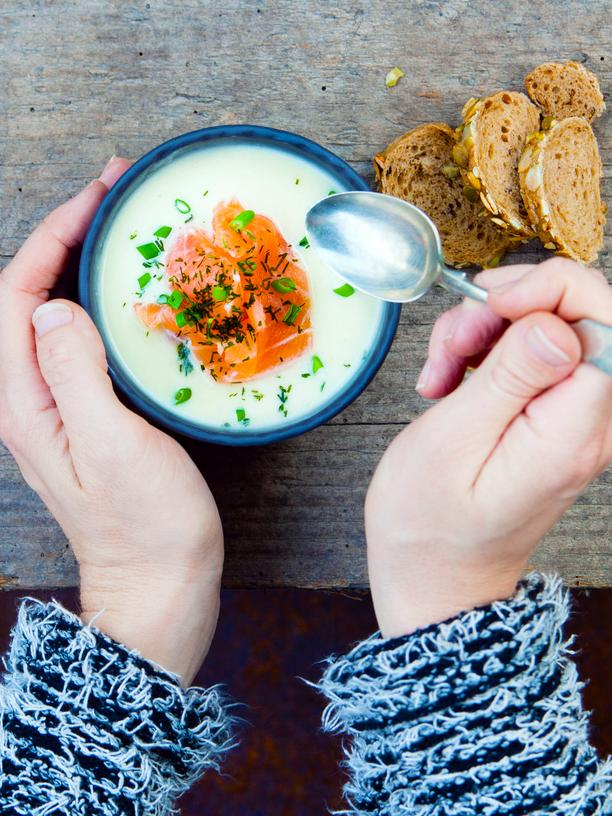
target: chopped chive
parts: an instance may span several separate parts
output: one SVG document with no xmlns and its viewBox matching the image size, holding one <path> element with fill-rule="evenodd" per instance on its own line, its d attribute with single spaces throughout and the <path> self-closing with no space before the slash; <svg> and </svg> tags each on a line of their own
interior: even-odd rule
<svg viewBox="0 0 612 816">
<path fill-rule="evenodd" d="M 137 232 L 136 230 L 132 232 L 129 237 L 130 240 L 134 240 L 137 236 Z"/>
<path fill-rule="evenodd" d="M 136 248 L 145 259 L 146 260 L 150 260 L 158 256 L 160 253 L 159 247 L 155 243 L 152 242 L 139 245 Z"/>
<path fill-rule="evenodd" d="M 324 389 L 326 384 L 327 383 L 323 382 L 320 387 L 320 391 L 321 393 Z"/>
<path fill-rule="evenodd" d="M 305 248 L 309 248 L 310 246 L 308 239 L 305 235 L 299 242 L 299 246 Z"/>
<path fill-rule="evenodd" d="M 249 230 L 245 230 L 247 235 L 254 241 L 255 239 L 256 241 L 255 235 L 251 232 Z"/>
<path fill-rule="evenodd" d="M 295 179 L 295 184 L 296 186 L 299 185 L 300 181 L 300 179 L 298 178 Z"/>
<path fill-rule="evenodd" d="M 184 299 L 183 293 L 178 290 L 173 290 L 173 291 L 168 298 L 167 302 L 173 309 L 177 310 L 181 305 Z"/>
<path fill-rule="evenodd" d="M 303 378 L 308 378 L 312 375 L 309 373 L 302 373 L 301 376 Z"/>
<path fill-rule="evenodd" d="M 187 319 L 185 313 L 186 312 L 178 312 L 175 317 L 176 323 L 179 328 L 183 328 L 187 323 Z"/>
<path fill-rule="evenodd" d="M 272 282 L 272 286 L 277 292 L 282 293 L 286 293 L 291 292 L 296 290 L 296 284 L 292 279 L 287 277 L 283 277 L 275 280 Z"/>
<path fill-rule="evenodd" d="M 192 394 L 192 390 L 187 387 L 183 387 L 178 390 L 175 394 L 174 399 L 174 404 L 177 405 L 183 403 L 187 401 L 191 398 Z"/>
<path fill-rule="evenodd" d="M 295 304 L 291 304 L 288 310 L 283 318 L 283 322 L 287 325 L 293 325 L 297 317 L 301 311 L 302 307 Z"/>
<path fill-rule="evenodd" d="M 148 272 L 146 272 L 138 278 L 138 283 L 142 291 L 143 288 L 144 289 L 151 280 L 151 274 Z"/>
<path fill-rule="evenodd" d="M 312 373 L 315 374 L 322 368 L 324 368 L 324 364 L 318 355 L 313 355 L 312 360 Z"/>
<path fill-rule="evenodd" d="M 203 193 L 203 197 L 207 196 L 209 191 L 207 190 L 206 189 Z"/>
<path fill-rule="evenodd" d="M 344 367 L 348 368 L 352 367 L 352 364 L 348 363 L 348 364 L 347 363 L 343 364 L 344 366 Z"/>
<path fill-rule="evenodd" d="M 245 426 L 249 424 L 250 420 L 247 416 L 244 408 L 237 408 L 236 413 L 237 421 L 241 423 Z"/>
<path fill-rule="evenodd" d="M 337 194 L 337 191 L 336 191 L 332 189 L 328 191 L 327 196 L 329 196 Z"/>
<path fill-rule="evenodd" d="M 164 239 L 168 237 L 172 230 L 171 226 L 162 226 L 156 230 L 153 234 L 158 237 Z"/>
<path fill-rule="evenodd" d="M 251 388 L 251 392 L 254 397 L 257 401 L 261 401 L 264 397 L 263 393 L 257 390 Z"/>
<path fill-rule="evenodd" d="M 179 213 L 185 215 L 191 212 L 191 206 L 185 201 L 181 199 L 177 198 L 175 201 L 175 207 Z"/>
<path fill-rule="evenodd" d="M 231 425 L 229 422 L 224 422 L 223 424 L 223 428 L 224 427 L 228 428 L 232 426 Z"/>
<path fill-rule="evenodd" d="M 346 283 L 341 286 L 333 290 L 334 292 L 342 297 L 349 297 L 355 293 L 355 289 L 350 284 Z"/>
<path fill-rule="evenodd" d="M 236 231 L 239 231 L 245 228 L 253 219 L 255 215 L 253 210 L 245 210 L 240 213 L 233 219 L 230 222 L 230 227 Z"/>
<path fill-rule="evenodd" d="M 186 219 L 185 218 L 184 223 L 187 223 L 194 219 L 193 213 L 190 213 Z"/>
<path fill-rule="evenodd" d="M 214 300 L 219 302 L 224 301 L 227 299 L 229 293 L 227 288 L 222 286 L 215 285 L 212 290 L 212 296 Z"/>
<path fill-rule="evenodd" d="M 206 335 L 208 340 L 211 340 L 211 330 L 214 319 L 213 317 L 207 319 L 206 331 Z"/>
</svg>

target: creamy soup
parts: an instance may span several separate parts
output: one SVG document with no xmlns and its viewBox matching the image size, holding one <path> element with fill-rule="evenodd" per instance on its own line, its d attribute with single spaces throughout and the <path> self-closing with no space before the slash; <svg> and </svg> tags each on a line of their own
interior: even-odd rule
<svg viewBox="0 0 612 816">
<path fill-rule="evenodd" d="M 98 293 L 105 333 L 117 360 L 147 395 L 168 410 L 210 429 L 269 429 L 312 414 L 338 394 L 357 373 L 379 330 L 382 304 L 352 289 L 319 261 L 305 238 L 305 214 L 316 201 L 342 189 L 337 179 L 297 155 L 272 148 L 237 143 L 201 147 L 162 163 L 123 202 L 103 240 L 98 260 Z"/>
</svg>

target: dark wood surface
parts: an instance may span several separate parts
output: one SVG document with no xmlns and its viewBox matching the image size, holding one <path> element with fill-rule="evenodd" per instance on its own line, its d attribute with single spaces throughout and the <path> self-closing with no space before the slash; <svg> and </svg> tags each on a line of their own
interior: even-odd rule
<svg viewBox="0 0 612 816">
<path fill-rule="evenodd" d="M 574 58 L 598 73 L 605 94 L 610 89 L 611 31 L 608 0 L 589 2 L 505 2 L 358 0 L 333 2 L 195 2 L 157 2 L 6 0 L 0 5 L 0 265 L 7 262 L 42 215 L 96 175 L 112 153 L 135 157 L 177 133 L 215 124 L 249 122 L 293 130 L 327 145 L 371 180 L 370 156 L 405 130 L 427 121 L 455 122 L 464 99 L 502 88 L 521 88 L 524 73 L 544 60 Z M 237 450 L 190 447 L 219 500 L 227 534 L 226 584 L 237 586 L 363 587 L 367 582 L 361 506 L 368 480 L 387 442 L 427 406 L 413 389 L 434 318 L 452 300 L 439 290 L 404 310 L 395 344 L 375 381 L 351 407 L 327 425 L 305 436 L 263 449 Z M 61 531 L 22 480 L 9 454 L 0 447 L 0 587 L 66 586 L 76 583 L 76 567 Z M 598 479 L 543 542 L 532 560 L 536 567 L 560 572 L 570 585 L 612 586 L 612 479 L 609 472 Z M 595 123 L 605 169 L 604 196 L 610 201 L 611 128 L 605 118 Z M 385 89 L 384 74 L 396 64 L 407 73 L 395 89 Z M 534 260 L 545 255 L 530 245 L 517 257 Z M 599 265 L 610 274 L 609 239 Z"/>
</svg>

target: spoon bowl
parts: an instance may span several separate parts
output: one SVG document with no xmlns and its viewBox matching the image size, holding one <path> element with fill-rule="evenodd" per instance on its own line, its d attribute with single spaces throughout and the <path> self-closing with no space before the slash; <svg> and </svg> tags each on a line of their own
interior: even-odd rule
<svg viewBox="0 0 612 816">
<path fill-rule="evenodd" d="M 306 232 L 310 243 L 326 264 L 358 290 L 387 301 L 398 302 L 411 302 L 420 298 L 436 283 L 464 295 L 480 300 L 486 300 L 486 290 L 471 284 L 464 274 L 445 266 L 442 260 L 442 248 L 438 230 L 429 217 L 416 207 L 396 197 L 365 191 L 335 194 L 319 201 L 308 213 L 306 219 Z"/>
<path fill-rule="evenodd" d="M 443 263 L 441 240 L 436 226 L 424 212 L 409 203 L 395 197 L 367 191 L 336 193 L 318 202 L 306 213 L 306 231 L 309 242 L 325 263 L 353 287 L 365 293 L 386 301 L 402 303 L 418 300 L 435 284 L 475 300 L 487 302 L 487 291 L 469 281 L 466 274 L 448 267 Z M 571 324 L 581 340 L 584 359 L 612 376 L 612 327 L 586 318 Z"/>
</svg>

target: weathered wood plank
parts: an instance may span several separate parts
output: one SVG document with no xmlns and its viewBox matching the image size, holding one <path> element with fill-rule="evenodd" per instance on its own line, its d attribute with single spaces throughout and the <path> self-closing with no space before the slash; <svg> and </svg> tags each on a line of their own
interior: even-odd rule
<svg viewBox="0 0 612 816">
<path fill-rule="evenodd" d="M 339 0 L 335 3 L 289 0 L 243 3 L 238 0 L 183 0 L 182 4 L 83 0 L 77 6 L 64 0 L 34 0 L 25 7 L 17 0 L 5 0 L 0 8 L 0 79 L 5 90 L 0 99 L 0 264 L 9 259 L 42 214 L 90 180 L 113 152 L 135 157 L 176 133 L 219 123 L 254 122 L 294 130 L 331 147 L 371 181 L 370 156 L 406 129 L 431 120 L 455 121 L 464 98 L 504 87 L 520 87 L 526 70 L 547 58 L 576 58 L 598 73 L 605 94 L 611 87 L 609 6 L 607 0 L 549 2 L 512 0 L 503 4 L 424 0 L 402 5 L 390 0 Z M 375 382 L 354 404 L 327 426 L 304 437 L 262 450 L 235 451 L 191 446 L 219 499 L 227 533 L 227 584 L 362 587 L 366 580 L 361 503 L 373 467 L 392 436 L 426 407 L 413 388 L 435 315 L 452 302 L 441 290 L 404 310 L 396 343 Z M 76 582 L 76 569 L 62 533 L 22 480 L 10 456 L 0 447 L 0 577 L 0 586 L 64 586 Z M 569 584 L 612 586 L 612 477 L 605 473 L 542 543 L 533 561 L 536 567 L 559 571 Z M 595 123 L 605 168 L 604 195 L 611 200 L 612 130 L 606 118 Z M 391 66 L 400 65 L 407 73 L 394 90 L 386 90 L 383 77 Z M 611 274 L 610 227 L 600 266 Z M 535 261 L 546 254 L 528 246 L 517 257 Z"/>
</svg>

